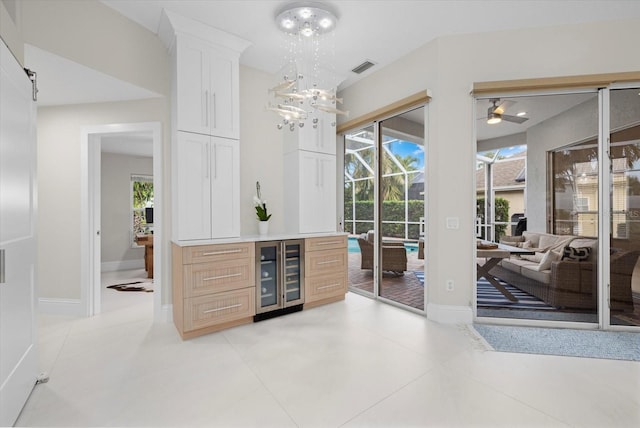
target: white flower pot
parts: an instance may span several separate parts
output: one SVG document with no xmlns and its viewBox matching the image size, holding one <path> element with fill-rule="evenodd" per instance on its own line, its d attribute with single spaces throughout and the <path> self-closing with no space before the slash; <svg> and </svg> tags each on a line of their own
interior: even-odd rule
<svg viewBox="0 0 640 428">
<path fill-rule="evenodd" d="M 268 220 L 266 221 L 259 221 L 258 226 L 259 224 L 259 234 L 262 235 L 267 235 L 268 233 L 269 226 L 269 222 Z"/>
</svg>

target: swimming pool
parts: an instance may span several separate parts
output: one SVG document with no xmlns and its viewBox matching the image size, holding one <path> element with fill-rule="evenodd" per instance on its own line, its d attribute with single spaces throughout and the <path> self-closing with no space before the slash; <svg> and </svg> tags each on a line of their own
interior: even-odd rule
<svg viewBox="0 0 640 428">
<path fill-rule="evenodd" d="M 351 253 L 359 253 L 360 251 L 359 245 L 356 237 L 349 237 L 348 240 L 348 252 Z M 407 252 L 414 252 L 418 251 L 418 244 L 416 243 L 406 243 L 405 241 L 404 245 Z"/>
</svg>

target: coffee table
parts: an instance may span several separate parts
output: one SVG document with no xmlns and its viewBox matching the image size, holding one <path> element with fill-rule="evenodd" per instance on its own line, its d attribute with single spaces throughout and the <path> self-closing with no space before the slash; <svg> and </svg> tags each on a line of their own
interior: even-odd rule
<svg viewBox="0 0 640 428">
<path fill-rule="evenodd" d="M 477 279 L 484 277 L 495 288 L 499 291 L 509 300 L 513 302 L 518 302 L 518 299 L 503 286 L 496 277 L 493 276 L 489 271 L 499 263 L 503 258 L 508 258 L 513 254 L 528 255 L 536 254 L 532 251 L 503 244 L 497 244 L 498 248 L 494 249 L 477 249 L 477 258 L 485 258 L 486 260 L 484 264 L 477 264 Z"/>
</svg>

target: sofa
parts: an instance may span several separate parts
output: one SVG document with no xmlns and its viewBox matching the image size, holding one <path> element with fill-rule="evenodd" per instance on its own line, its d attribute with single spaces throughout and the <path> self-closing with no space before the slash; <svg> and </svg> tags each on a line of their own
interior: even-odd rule
<svg viewBox="0 0 640 428">
<path fill-rule="evenodd" d="M 566 235 L 557 235 L 525 231 L 521 236 L 505 237 L 499 242 L 533 251 L 532 255 L 512 255 L 490 270 L 491 274 L 557 308 L 597 310 L 597 257 L 598 239 Z M 632 274 L 640 252 L 612 249 L 610 259 L 610 309 L 615 312 L 625 312 L 634 310 L 631 286 Z"/>
<path fill-rule="evenodd" d="M 403 275 L 407 268 L 407 257 L 406 250 L 402 242 L 390 242 L 382 241 L 382 270 L 395 273 L 397 275 Z M 365 234 L 361 234 L 358 238 L 358 242 L 361 253 L 361 269 L 373 269 L 373 260 L 374 232 L 370 231 Z"/>
</svg>

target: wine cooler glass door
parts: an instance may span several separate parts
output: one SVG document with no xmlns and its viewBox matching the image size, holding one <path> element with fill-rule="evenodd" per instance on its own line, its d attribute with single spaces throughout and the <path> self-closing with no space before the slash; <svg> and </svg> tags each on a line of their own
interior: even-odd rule
<svg viewBox="0 0 640 428">
<path fill-rule="evenodd" d="M 258 263 L 259 279 L 257 284 L 260 289 L 256 312 L 261 313 L 280 307 L 280 290 L 278 285 L 280 272 L 278 268 L 279 250 L 279 243 L 265 244 L 258 246 L 258 255 L 259 259 Z"/>
<path fill-rule="evenodd" d="M 303 241 L 290 241 L 284 243 L 283 271 L 284 287 L 284 306 L 290 306 L 304 303 L 303 270 Z"/>
</svg>

